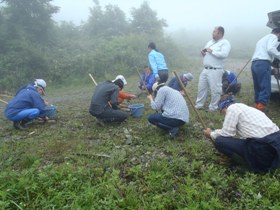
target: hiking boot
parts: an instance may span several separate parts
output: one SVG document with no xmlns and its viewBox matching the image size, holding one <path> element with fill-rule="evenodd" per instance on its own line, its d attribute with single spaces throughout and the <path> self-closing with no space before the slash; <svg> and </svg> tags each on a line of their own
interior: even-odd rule
<svg viewBox="0 0 280 210">
<path fill-rule="evenodd" d="M 26 124 L 23 123 L 23 121 L 14 121 L 13 125 L 16 129 L 21 130 L 26 130 L 28 128 Z"/>
<path fill-rule="evenodd" d="M 177 127 L 175 127 L 169 130 L 169 136 L 172 138 L 174 138 L 177 134 L 179 130 L 179 128 Z"/>
<path fill-rule="evenodd" d="M 96 118 L 96 123 L 101 126 L 105 126 L 105 124 L 103 120 L 98 118 Z"/>
</svg>

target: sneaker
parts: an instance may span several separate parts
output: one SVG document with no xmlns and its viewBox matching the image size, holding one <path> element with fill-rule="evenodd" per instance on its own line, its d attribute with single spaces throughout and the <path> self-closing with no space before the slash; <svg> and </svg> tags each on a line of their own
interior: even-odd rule
<svg viewBox="0 0 280 210">
<path fill-rule="evenodd" d="M 177 134 L 179 130 L 179 128 L 177 127 L 175 127 L 169 130 L 169 136 L 172 138 L 174 138 Z"/>
<path fill-rule="evenodd" d="M 103 120 L 98 118 L 96 118 L 96 123 L 101 126 L 105 126 L 105 124 Z"/>
<path fill-rule="evenodd" d="M 15 121 L 13 124 L 14 127 L 19 130 L 24 130 L 28 128 L 26 124 L 22 124 L 24 123 L 21 121 Z"/>
</svg>

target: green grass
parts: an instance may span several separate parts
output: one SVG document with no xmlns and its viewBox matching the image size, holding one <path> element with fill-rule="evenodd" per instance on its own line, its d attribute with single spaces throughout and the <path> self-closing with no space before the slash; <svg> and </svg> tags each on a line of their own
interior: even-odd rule
<svg viewBox="0 0 280 210">
<path fill-rule="evenodd" d="M 0 117 L 0 209 L 173 209 L 280 209 L 279 199 L 280 179 L 279 170 L 266 174 L 256 174 L 247 170 L 245 166 L 236 163 L 217 153 L 210 142 L 204 138 L 201 131 L 202 127 L 190 105 L 191 116 L 190 123 L 182 127 L 177 138 L 172 140 L 161 130 L 147 123 L 147 116 L 153 112 L 149 106 L 148 101 L 144 95 L 130 103 L 145 103 L 145 114 L 140 118 L 129 117 L 127 121 L 121 124 L 111 124 L 104 127 L 97 125 L 94 118 L 88 113 L 88 109 L 94 87 L 90 79 L 87 84 L 53 88 L 48 88 L 47 97 L 50 102 L 58 107 L 59 122 L 52 124 L 35 124 L 25 131 L 19 131 L 12 128 L 12 123 Z M 253 99 L 252 83 L 249 70 L 240 76 L 243 81 L 242 91 L 236 100 L 252 105 Z M 218 113 L 210 113 L 203 111 L 198 111 L 207 126 L 213 128 L 221 128 L 224 117 Z M 279 99 L 270 102 L 268 116 L 279 125 Z M 191 98 L 195 99 L 199 71 L 193 72 L 196 77 L 188 86 Z M 137 76 L 128 78 L 129 86 L 125 87 L 126 91 L 136 92 Z"/>
</svg>

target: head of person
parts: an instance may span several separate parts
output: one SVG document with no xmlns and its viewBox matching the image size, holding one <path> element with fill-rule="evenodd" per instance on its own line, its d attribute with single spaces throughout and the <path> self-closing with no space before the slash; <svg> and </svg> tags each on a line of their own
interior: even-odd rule
<svg viewBox="0 0 280 210">
<path fill-rule="evenodd" d="M 123 89 L 124 85 L 123 81 L 121 79 L 117 79 L 113 81 L 114 84 L 118 86 L 121 90 Z"/>
<path fill-rule="evenodd" d="M 190 73 L 186 73 L 188 74 L 183 74 L 183 79 L 186 81 L 192 81 L 193 79 L 193 75 Z"/>
<path fill-rule="evenodd" d="M 219 101 L 218 106 L 218 110 L 223 113 L 226 113 L 226 109 L 232 104 L 236 103 L 236 101 L 231 94 L 224 94 L 226 95 L 222 95 Z"/>
<path fill-rule="evenodd" d="M 212 34 L 212 38 L 216 41 L 217 41 L 223 38 L 225 32 L 223 27 L 222 26 L 219 26 L 215 27 Z"/>
<path fill-rule="evenodd" d="M 114 82 L 119 79 L 121 79 L 123 83 L 123 86 L 127 85 L 127 82 L 124 76 L 123 75 L 120 75 L 116 76 L 116 78 L 111 82 Z"/>
<path fill-rule="evenodd" d="M 44 96 L 45 94 L 45 89 L 47 85 L 46 86 L 46 82 L 42 79 L 35 79 L 34 84 L 34 86 L 37 90 L 39 94 Z"/>
<path fill-rule="evenodd" d="M 156 44 L 154 42 L 150 42 L 148 45 L 148 52 L 150 52 L 152 50 L 158 51 L 156 47 Z"/>
<path fill-rule="evenodd" d="M 151 70 L 149 66 L 144 66 L 144 72 L 146 75 L 150 75 L 151 74 Z"/>
<path fill-rule="evenodd" d="M 274 34 L 278 37 L 278 41 L 280 41 L 280 28 L 274 28 L 272 31 L 273 35 Z"/>
<path fill-rule="evenodd" d="M 153 91 L 155 97 L 157 94 L 157 93 L 161 87 L 165 86 L 165 83 L 163 83 L 155 82 L 152 87 L 152 91 Z"/>
</svg>

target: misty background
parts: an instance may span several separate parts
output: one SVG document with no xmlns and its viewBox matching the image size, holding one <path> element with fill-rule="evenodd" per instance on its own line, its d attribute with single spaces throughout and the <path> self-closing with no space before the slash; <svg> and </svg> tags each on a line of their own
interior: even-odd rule
<svg viewBox="0 0 280 210">
<path fill-rule="evenodd" d="M 81 81 L 86 80 L 90 71 L 98 80 L 113 78 L 118 74 L 123 74 L 127 76 L 134 75 L 136 69 L 148 64 L 147 55 L 147 46 L 150 41 L 154 41 L 159 49 L 165 55 L 169 68 L 181 71 L 189 69 L 193 72 L 202 70 L 196 66 L 202 62 L 200 51 L 211 38 L 214 27 L 220 25 L 225 28 L 225 38 L 231 42 L 232 49 L 229 57 L 233 59 L 241 59 L 241 65 L 252 56 L 256 41 L 271 31 L 266 25 L 268 20 L 267 13 L 277 10 L 278 1 L 270 0 L 263 2 L 257 2 L 253 0 L 228 2 L 220 0 L 214 0 L 210 2 L 202 0 L 176 0 L 165 2 L 157 0 L 143 1 L 105 0 L 101 1 L 95 0 L 31 0 L 27 1 L 3 0 L 0 4 L 0 76 L 0 90 L 14 90 L 36 78 L 45 78 L 49 83 L 60 84 L 65 84 L 75 80 Z"/>
</svg>

